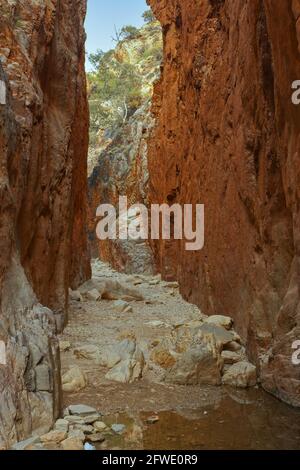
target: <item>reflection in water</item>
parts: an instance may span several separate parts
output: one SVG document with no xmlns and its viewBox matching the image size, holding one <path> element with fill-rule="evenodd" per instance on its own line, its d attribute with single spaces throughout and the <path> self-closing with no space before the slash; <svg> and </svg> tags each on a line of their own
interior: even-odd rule
<svg viewBox="0 0 300 470">
<path fill-rule="evenodd" d="M 107 424 L 121 423 L 126 425 L 126 430 L 120 435 L 110 433 L 105 444 L 106 448 L 117 449 L 197 450 L 206 449 L 210 450 L 233 449 L 300 449 L 300 411 L 287 406 L 259 390 L 251 390 L 247 391 L 229 391 L 222 400 L 213 406 L 195 410 L 166 411 L 158 413 L 159 421 L 154 424 L 148 424 L 147 419 L 154 414 L 141 412 L 133 417 L 123 413 L 110 416 L 105 419 Z"/>
</svg>

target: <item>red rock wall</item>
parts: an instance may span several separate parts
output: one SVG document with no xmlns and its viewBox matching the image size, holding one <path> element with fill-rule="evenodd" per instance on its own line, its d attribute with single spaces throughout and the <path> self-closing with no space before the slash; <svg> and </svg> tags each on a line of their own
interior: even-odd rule
<svg viewBox="0 0 300 470">
<path fill-rule="evenodd" d="M 148 0 L 164 28 L 164 65 L 162 77 L 156 87 L 153 110 L 157 117 L 157 127 L 151 138 L 149 160 L 152 202 L 204 203 L 206 209 L 205 248 L 200 252 L 186 252 L 181 242 L 160 243 L 157 247 L 157 261 L 165 278 L 178 278 L 185 298 L 199 305 L 206 314 L 221 313 L 233 316 L 239 331 L 247 343 L 250 354 L 260 367 L 263 386 L 282 399 L 295 405 L 300 405 L 300 368 L 291 364 L 292 341 L 300 338 L 300 310 L 299 295 L 300 273 L 300 223 L 299 212 L 300 164 L 299 155 L 300 133 L 300 108 L 291 103 L 291 83 L 300 77 L 300 32 L 299 27 L 300 1 L 293 0 Z"/>
<path fill-rule="evenodd" d="M 51 426 L 53 417 L 57 417 L 60 411 L 60 366 L 56 333 L 66 319 L 68 287 L 86 279 L 90 272 L 86 235 L 86 166 L 88 139 L 88 115 L 86 99 L 84 64 L 84 47 L 85 35 L 83 25 L 86 7 L 86 0 L 39 2 L 0 0 L 0 79 L 6 83 L 6 104 L 0 104 L 0 222 L 0 339 L 6 343 L 7 365 L 0 365 L 0 448 L 9 447 L 14 441 L 23 439 L 35 430 L 45 431 Z"/>
</svg>

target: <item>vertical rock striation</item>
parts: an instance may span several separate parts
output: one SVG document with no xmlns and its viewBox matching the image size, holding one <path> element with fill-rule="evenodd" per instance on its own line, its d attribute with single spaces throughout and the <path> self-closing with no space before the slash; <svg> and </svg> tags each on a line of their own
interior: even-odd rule
<svg viewBox="0 0 300 470">
<path fill-rule="evenodd" d="M 0 340 L 6 344 L 6 365 L 0 365 L 0 448 L 9 447 L 14 441 L 22 439 L 34 432 L 48 430 L 60 411 L 60 367 L 56 333 L 63 325 L 67 308 L 68 286 L 88 278 L 90 269 L 86 244 L 85 224 L 86 210 L 86 160 L 88 140 L 88 114 L 86 100 L 84 64 L 84 45 L 85 37 L 83 25 L 86 6 L 86 0 L 13 1 L 0 0 L 0 81 L 5 84 L 5 98 L 0 105 L 0 213 Z"/>
<path fill-rule="evenodd" d="M 206 208 L 205 247 L 201 252 L 186 252 L 180 242 L 159 243 L 156 250 L 158 263 L 165 278 L 178 278 L 185 298 L 200 305 L 205 314 L 222 313 L 234 316 L 237 328 L 247 342 L 249 353 L 259 366 L 263 386 L 278 397 L 294 405 L 300 405 L 300 368 L 291 364 L 292 342 L 300 337 L 300 309 L 299 296 L 300 274 L 300 229 L 299 204 L 300 172 L 299 155 L 300 133 L 300 109 L 291 102 L 291 83 L 300 77 L 300 43 L 299 24 L 300 4 L 299 0 L 236 0 L 148 0 L 164 28 L 164 70 L 160 81 L 156 86 L 153 107 L 158 122 L 150 141 L 149 167 L 151 184 L 150 198 L 153 202 L 204 203 Z"/>
</svg>

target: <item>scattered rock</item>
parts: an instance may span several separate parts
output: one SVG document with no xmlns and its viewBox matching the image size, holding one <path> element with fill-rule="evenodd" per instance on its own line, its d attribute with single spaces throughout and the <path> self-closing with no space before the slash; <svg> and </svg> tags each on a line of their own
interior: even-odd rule
<svg viewBox="0 0 300 470">
<path fill-rule="evenodd" d="M 95 433 L 97 434 L 92 434 L 88 436 L 87 435 L 87 440 L 94 443 L 100 443 L 105 441 L 106 440 L 102 433 Z"/>
<path fill-rule="evenodd" d="M 100 360 L 100 352 L 99 348 L 95 345 L 88 344 L 84 344 L 79 347 L 76 347 L 73 352 L 77 359 L 83 359 L 92 360 L 99 364 Z"/>
<path fill-rule="evenodd" d="M 86 296 L 87 300 L 92 301 L 97 301 L 101 299 L 101 295 L 99 291 L 96 289 L 92 289 L 86 293 Z"/>
<path fill-rule="evenodd" d="M 81 440 L 81 439 L 74 437 L 70 437 L 61 442 L 61 447 L 62 445 L 63 450 L 68 451 L 74 451 L 79 450 L 77 451 L 83 450 L 83 444 Z"/>
<path fill-rule="evenodd" d="M 255 386 L 257 382 L 257 378 L 256 367 L 250 363 L 246 361 L 242 361 L 235 364 L 230 367 L 223 376 L 222 382 L 226 385 L 229 385 L 240 388 L 245 388 Z"/>
<path fill-rule="evenodd" d="M 91 445 L 90 443 L 86 442 L 84 445 L 84 450 L 88 451 L 95 450 L 96 450 L 95 446 Z"/>
<path fill-rule="evenodd" d="M 101 432 L 107 429 L 108 427 L 104 422 L 100 421 L 96 421 L 93 425 L 95 430 L 99 432 Z"/>
<path fill-rule="evenodd" d="M 63 352 L 69 351 L 71 348 L 71 343 L 68 341 L 60 341 L 59 344 L 60 351 Z"/>
<path fill-rule="evenodd" d="M 95 413 L 82 418 L 84 419 L 83 420 L 84 424 L 93 424 L 101 418 L 101 415 L 99 413 Z"/>
<path fill-rule="evenodd" d="M 73 428 L 76 430 L 82 431 L 85 435 L 89 435 L 94 433 L 94 427 L 92 425 L 86 424 L 78 424 Z"/>
<path fill-rule="evenodd" d="M 146 423 L 152 425 L 158 422 L 159 421 L 159 417 L 157 416 L 150 416 L 152 417 L 149 417 L 146 419 Z"/>
<path fill-rule="evenodd" d="M 84 432 L 80 429 L 71 429 L 69 432 L 68 436 L 69 438 L 73 438 L 81 441 L 82 444 L 85 440 L 85 436 Z"/>
<path fill-rule="evenodd" d="M 67 433 L 62 431 L 54 430 L 40 437 L 41 442 L 46 443 L 53 443 L 58 444 L 67 438 Z"/>
<path fill-rule="evenodd" d="M 119 313 L 129 313 L 133 312 L 133 310 L 131 306 L 128 302 L 122 300 L 118 300 L 114 302 L 113 306 L 115 310 Z"/>
<path fill-rule="evenodd" d="M 69 290 L 69 296 L 70 300 L 80 302 L 84 301 L 83 300 L 83 298 L 80 292 L 78 291 L 74 291 L 70 289 Z"/>
<path fill-rule="evenodd" d="M 124 424 L 113 424 L 111 427 L 111 428 L 114 432 L 118 434 L 122 434 L 125 431 L 126 427 Z"/>
<path fill-rule="evenodd" d="M 81 390 L 86 387 L 87 383 L 87 379 L 86 379 L 85 375 L 78 366 L 74 366 L 69 369 L 69 371 L 64 374 L 62 378 L 62 385 L 63 391 L 68 392 L 76 392 Z"/>
<path fill-rule="evenodd" d="M 60 419 L 56 421 L 54 428 L 54 430 L 59 431 L 66 433 L 69 431 L 69 422 L 67 420 L 63 419 Z"/>
<path fill-rule="evenodd" d="M 233 319 L 227 316 L 219 315 L 212 315 L 205 320 L 205 323 L 212 324 L 223 327 L 224 328 L 227 330 L 229 330 L 232 328 L 233 324 Z"/>
<path fill-rule="evenodd" d="M 130 383 L 140 378 L 141 378 L 145 362 L 143 353 L 137 345 L 136 341 L 128 339 L 125 339 L 119 343 L 108 353 L 106 363 L 109 365 L 113 364 L 112 369 L 105 375 L 106 379 L 124 383 Z"/>
<path fill-rule="evenodd" d="M 241 361 L 241 355 L 235 352 L 231 351 L 226 351 L 226 350 L 221 353 L 221 356 L 224 362 L 224 364 L 229 365 L 227 364 L 231 365 Z"/>
<path fill-rule="evenodd" d="M 97 413 L 97 410 L 94 408 L 83 404 L 80 404 L 76 405 L 70 405 L 68 408 L 69 413 L 72 415 L 74 415 L 82 417 L 86 417 L 89 415 L 93 415 Z"/>
</svg>

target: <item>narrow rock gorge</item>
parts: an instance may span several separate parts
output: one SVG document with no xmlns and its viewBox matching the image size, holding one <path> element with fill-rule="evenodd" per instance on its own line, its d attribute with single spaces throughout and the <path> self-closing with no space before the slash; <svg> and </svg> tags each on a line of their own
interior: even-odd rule
<svg viewBox="0 0 300 470">
<path fill-rule="evenodd" d="M 146 0 L 151 9 L 143 13 L 144 26 L 125 26 L 112 37 L 112 49 L 88 55 L 92 71 L 85 72 L 85 18 L 89 0 L 0 0 L 0 449 L 35 450 L 84 450 L 166 448 L 264 449 L 299 448 L 300 366 L 292 363 L 293 343 L 300 339 L 300 167 L 299 163 L 300 109 L 292 100 L 292 83 L 300 78 L 300 0 Z M 205 205 L 205 247 L 199 251 L 186 251 L 185 240 L 97 240 L 97 207 L 101 204 L 118 204 L 119 196 L 127 196 L 129 204 Z M 138 214 L 126 212 L 126 221 L 135 219 Z"/>
<path fill-rule="evenodd" d="M 89 277 L 90 271 L 86 237 L 86 158 L 88 142 L 88 115 L 84 66 L 85 54 L 84 46 L 85 36 L 83 25 L 86 7 L 86 0 L 73 2 L 57 0 L 49 1 L 16 1 L 0 0 L 0 79 L 5 86 L 0 106 L 1 182 L 1 226 L 0 285 L 1 293 L 0 338 L 6 345 L 6 367 L 0 366 L 0 448 L 4 448 L 36 431 L 48 430 L 61 411 L 60 394 L 60 361 L 56 333 L 61 330 L 67 318 L 68 289 L 70 284 L 74 286 Z"/>
<path fill-rule="evenodd" d="M 296 0 L 269 0 L 233 1 L 219 0 L 148 0 L 162 25 L 164 34 L 164 65 L 161 79 L 155 88 L 153 107 L 157 122 L 149 147 L 150 202 L 205 203 L 205 248 L 200 252 L 186 252 L 182 242 L 161 242 L 155 247 L 158 266 L 166 279 L 178 279 L 183 296 L 201 307 L 206 314 L 220 313 L 232 315 L 239 332 L 246 342 L 250 357 L 258 364 L 264 388 L 289 403 L 300 406 L 300 369 L 291 362 L 291 344 L 300 337 L 299 268 L 299 181 L 299 133 L 300 119 L 299 108 L 291 103 L 292 83 L 300 76 L 299 45 L 299 24 L 300 2 Z"/>
</svg>

